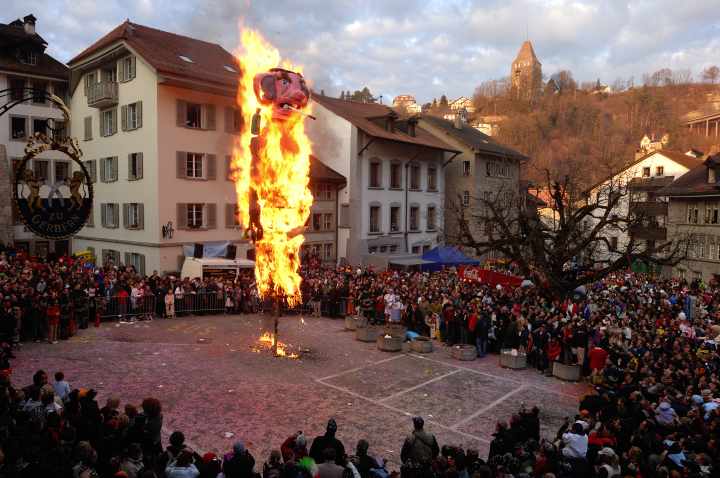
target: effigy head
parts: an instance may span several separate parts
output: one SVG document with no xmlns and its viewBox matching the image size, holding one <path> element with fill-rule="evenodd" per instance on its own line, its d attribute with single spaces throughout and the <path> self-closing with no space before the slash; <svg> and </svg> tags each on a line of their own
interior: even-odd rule
<svg viewBox="0 0 720 478">
<path fill-rule="evenodd" d="M 274 68 L 267 72 L 258 74 L 254 77 L 254 90 L 259 102 L 264 105 L 273 105 L 273 118 L 283 120 L 288 118 L 293 114 L 301 110 L 307 105 L 310 98 L 310 93 L 302 74 L 279 68 Z"/>
</svg>

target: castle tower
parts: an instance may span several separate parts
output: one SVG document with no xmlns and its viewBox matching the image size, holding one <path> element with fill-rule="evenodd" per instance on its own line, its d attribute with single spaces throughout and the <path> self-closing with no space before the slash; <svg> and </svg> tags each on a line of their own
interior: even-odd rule
<svg viewBox="0 0 720 478">
<path fill-rule="evenodd" d="M 524 41 L 511 67 L 511 86 L 513 96 L 517 99 L 532 101 L 540 94 L 542 82 L 542 69 L 541 64 L 535 54 L 534 50 L 530 41 Z"/>
</svg>

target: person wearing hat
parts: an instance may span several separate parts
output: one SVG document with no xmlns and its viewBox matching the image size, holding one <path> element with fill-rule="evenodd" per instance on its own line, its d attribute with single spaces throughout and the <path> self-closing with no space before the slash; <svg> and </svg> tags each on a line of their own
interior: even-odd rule
<svg viewBox="0 0 720 478">
<path fill-rule="evenodd" d="M 335 420 L 332 418 L 328 421 L 325 434 L 315 438 L 311 446 L 309 454 L 317 464 L 325 462 L 325 456 L 324 451 L 329 448 L 332 448 L 335 452 L 335 462 L 339 465 L 343 466 L 345 458 L 345 449 L 343 443 L 336 438 L 337 425 Z"/>
<path fill-rule="evenodd" d="M 424 430 L 424 419 L 418 415 L 413 418 L 413 432 L 407 436 L 401 450 L 401 460 L 405 469 L 411 476 L 420 477 L 428 476 L 431 472 L 431 465 L 433 461 L 439 454 L 440 450 L 436 439 L 434 435 Z"/>
<path fill-rule="evenodd" d="M 237 441 L 233 446 L 233 451 L 225 455 L 223 462 L 223 470 L 226 478 L 252 478 L 255 464 L 255 460 L 251 453 L 246 448 L 242 441 Z"/>
</svg>

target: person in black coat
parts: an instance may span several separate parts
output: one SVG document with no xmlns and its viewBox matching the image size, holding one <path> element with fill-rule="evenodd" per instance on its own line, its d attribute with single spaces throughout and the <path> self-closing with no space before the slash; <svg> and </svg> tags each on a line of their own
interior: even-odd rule
<svg viewBox="0 0 720 478">
<path fill-rule="evenodd" d="M 324 451 L 329 448 L 335 449 L 336 464 L 343 466 L 345 457 L 345 451 L 343 443 L 335 437 L 337 429 L 337 425 L 334 419 L 331 418 L 328 422 L 325 434 L 314 438 L 309 454 L 317 464 L 324 462 Z"/>
</svg>

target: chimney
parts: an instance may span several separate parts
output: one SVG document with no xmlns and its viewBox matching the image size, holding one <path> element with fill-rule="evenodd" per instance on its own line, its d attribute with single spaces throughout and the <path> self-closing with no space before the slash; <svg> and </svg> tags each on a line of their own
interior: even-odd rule
<svg viewBox="0 0 720 478">
<path fill-rule="evenodd" d="M 454 127 L 459 130 L 462 130 L 463 126 L 463 121 L 461 116 L 459 112 L 454 116 Z"/>
<path fill-rule="evenodd" d="M 24 26 L 25 33 L 29 35 L 33 35 L 37 32 L 36 31 L 35 27 L 37 18 L 30 14 L 23 18 Z"/>
<path fill-rule="evenodd" d="M 408 128 L 408 134 L 413 137 L 417 136 L 416 135 L 416 127 L 418 122 L 418 118 L 416 117 L 412 117 L 407 120 Z"/>
</svg>

